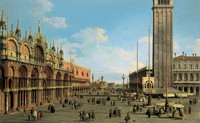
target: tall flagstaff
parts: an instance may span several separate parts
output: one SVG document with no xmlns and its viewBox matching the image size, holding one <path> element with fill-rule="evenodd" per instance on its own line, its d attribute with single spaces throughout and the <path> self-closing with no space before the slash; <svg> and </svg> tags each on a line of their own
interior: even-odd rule
<svg viewBox="0 0 200 123">
<path fill-rule="evenodd" d="M 137 42 L 137 94 L 138 92 L 138 40 Z"/>
<path fill-rule="evenodd" d="M 149 71 L 149 96 L 150 94 L 150 24 L 149 26 L 149 53 L 148 51 L 149 57 L 149 67 L 148 65 Z"/>
<path fill-rule="evenodd" d="M 167 26 L 167 3 L 166 6 L 166 98 L 168 98 L 168 66 L 167 68 L 168 64 L 168 47 L 167 34 L 168 33 Z"/>
</svg>

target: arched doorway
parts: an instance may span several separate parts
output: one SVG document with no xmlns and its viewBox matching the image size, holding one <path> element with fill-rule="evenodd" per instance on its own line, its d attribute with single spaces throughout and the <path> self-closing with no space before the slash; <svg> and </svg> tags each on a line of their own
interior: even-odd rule
<svg viewBox="0 0 200 123">
<path fill-rule="evenodd" d="M 185 78 L 184 79 L 186 82 L 188 79 L 188 74 L 186 72 L 184 75 Z"/>
<path fill-rule="evenodd" d="M 39 79 L 39 73 L 37 68 L 34 68 L 31 73 L 31 87 L 38 87 L 39 86 L 39 82 L 38 77 Z"/>
<path fill-rule="evenodd" d="M 194 93 L 193 87 L 190 87 L 190 93 Z"/>
<path fill-rule="evenodd" d="M 9 82 L 9 87 L 11 90 L 12 86 L 12 79 L 10 77 Z"/>
<path fill-rule="evenodd" d="M 183 74 L 179 73 L 179 78 L 180 82 L 182 79 L 182 75 Z"/>
<path fill-rule="evenodd" d="M 199 87 L 196 87 L 196 94 L 198 97 L 199 93 Z"/>
<path fill-rule="evenodd" d="M 59 72 L 57 72 L 56 77 L 56 86 L 61 86 L 61 73 Z M 59 99 L 57 98 L 61 97 L 61 88 L 56 88 L 56 98 Z"/>
<path fill-rule="evenodd" d="M 39 73 L 37 68 L 33 68 L 32 72 L 31 73 L 31 87 L 39 87 L 39 78 L 38 80 L 39 76 Z M 31 103 L 36 103 L 37 101 L 37 90 L 36 89 L 32 89 L 31 92 Z"/>
<path fill-rule="evenodd" d="M 42 97 L 42 101 L 46 101 L 47 100 L 47 96 L 46 85 L 46 80 L 44 78 L 42 84 L 43 88 Z"/>
<path fill-rule="evenodd" d="M 182 91 L 182 87 L 178 87 L 178 90 L 181 91 Z"/>
<path fill-rule="evenodd" d="M 50 100 L 54 98 L 52 94 L 53 94 L 53 89 L 46 89 L 46 87 L 53 86 L 54 86 L 53 79 L 52 81 L 53 76 L 53 72 L 51 68 L 52 67 L 46 66 L 45 66 L 43 70 L 43 74 L 44 78 L 43 77 L 45 84 L 45 88 L 43 90 L 43 94 L 45 93 L 45 95 L 43 95 L 43 96 L 43 100 L 47 101 L 45 100 Z"/>
<path fill-rule="evenodd" d="M 188 91 L 187 87 L 184 87 L 184 92 L 188 92 Z"/>
<path fill-rule="evenodd" d="M 64 76 L 63 80 L 64 79 L 63 85 L 65 86 L 69 86 L 68 78 L 68 74 L 66 73 L 65 72 Z M 65 96 L 69 96 L 69 92 L 68 88 L 64 88 L 63 91 L 63 95 Z"/>
<path fill-rule="evenodd" d="M 26 67 L 22 65 L 19 69 L 18 72 L 19 76 L 18 80 L 19 79 L 18 83 L 18 87 L 21 88 L 23 88 L 20 90 L 18 92 L 18 106 L 25 106 L 26 105 L 28 101 L 27 100 L 27 91 L 23 90 L 24 87 L 25 89 L 27 86 L 27 68 Z"/>
<path fill-rule="evenodd" d="M 13 104 L 13 100 L 14 102 L 13 97 L 13 92 L 9 92 L 9 98 L 8 105 L 9 103 L 8 110 L 12 110 L 14 105 Z"/>
</svg>

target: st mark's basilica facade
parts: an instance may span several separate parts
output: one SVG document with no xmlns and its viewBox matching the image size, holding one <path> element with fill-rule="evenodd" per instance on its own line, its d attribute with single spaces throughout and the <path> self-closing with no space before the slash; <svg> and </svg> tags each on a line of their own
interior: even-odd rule
<svg viewBox="0 0 200 123">
<path fill-rule="evenodd" d="M 2 10 L 2 14 L 0 22 L 0 113 L 6 113 L 10 111 L 14 111 L 18 108 L 28 108 L 32 107 L 36 105 L 40 105 L 49 102 L 53 102 L 64 98 L 75 92 L 80 94 L 90 88 L 89 84 L 90 82 L 90 70 L 75 64 L 71 62 L 64 61 L 63 56 L 64 52 L 62 47 L 56 49 L 53 42 L 52 46 L 48 47 L 46 36 L 43 36 L 40 30 L 40 22 L 38 22 L 38 30 L 33 36 L 31 28 L 28 36 L 26 31 L 25 33 L 25 37 L 21 38 L 21 31 L 20 26 L 18 20 L 16 30 L 13 29 L 13 25 L 11 23 L 11 28 L 12 29 L 8 30 L 8 21 L 7 23 Z"/>
</svg>

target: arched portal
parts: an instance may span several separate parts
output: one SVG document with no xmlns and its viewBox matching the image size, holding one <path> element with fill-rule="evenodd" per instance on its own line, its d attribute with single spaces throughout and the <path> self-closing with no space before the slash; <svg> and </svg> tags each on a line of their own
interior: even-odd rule
<svg viewBox="0 0 200 123">
<path fill-rule="evenodd" d="M 12 78 L 10 78 L 9 81 L 9 88 L 12 88 Z"/>
<path fill-rule="evenodd" d="M 146 81 L 145 88 L 153 88 L 154 86 L 152 80 L 149 84 L 149 81 Z"/>
<path fill-rule="evenodd" d="M 182 78 L 182 73 L 179 73 L 179 79 L 181 82 Z"/>
<path fill-rule="evenodd" d="M 19 69 L 18 74 L 19 72 L 19 87 L 22 88 L 27 87 L 27 70 L 25 66 L 21 66 Z"/>
<path fill-rule="evenodd" d="M 199 93 L 199 87 L 196 87 L 196 94 L 198 97 Z"/>
<path fill-rule="evenodd" d="M 18 86 L 20 88 L 26 88 L 27 86 L 27 68 L 23 65 L 19 68 L 18 72 L 19 76 L 19 80 L 18 83 L 19 81 Z M 26 105 L 28 101 L 27 100 L 27 91 L 23 90 L 19 90 L 18 93 L 18 106 L 25 106 Z"/>
<path fill-rule="evenodd" d="M 45 88 L 43 90 L 43 100 L 45 101 L 53 98 L 52 92 L 53 94 L 53 89 L 46 89 L 47 87 L 52 86 L 53 86 L 53 79 L 52 81 L 53 76 L 53 72 L 51 68 L 52 67 L 46 66 L 45 66 L 43 70 L 43 78 L 44 76 L 43 80 L 44 78 L 43 83 L 45 83 Z"/>
<path fill-rule="evenodd" d="M 13 97 L 13 92 L 11 92 L 13 91 L 9 92 L 9 96 L 8 99 L 9 97 L 8 102 L 8 110 L 12 110 L 13 108 L 13 100 L 14 102 Z"/>
<path fill-rule="evenodd" d="M 194 79 L 194 77 L 193 73 L 190 73 L 190 80 L 193 81 Z"/>
<path fill-rule="evenodd" d="M 182 87 L 178 87 L 178 90 L 181 91 L 182 91 Z"/>
<path fill-rule="evenodd" d="M 184 92 L 188 92 L 188 91 L 187 87 L 184 87 Z"/>
<path fill-rule="evenodd" d="M 31 87 L 39 87 L 39 78 L 38 80 L 39 76 L 39 73 L 37 68 L 33 68 L 32 72 L 31 73 Z M 37 98 L 38 94 L 37 96 L 37 90 L 36 89 L 32 89 L 31 94 L 31 103 L 36 103 Z"/>
<path fill-rule="evenodd" d="M 193 87 L 190 87 L 190 93 L 193 93 L 194 91 Z"/>
<path fill-rule="evenodd" d="M 42 101 L 46 101 L 47 99 L 47 90 L 45 89 L 46 87 L 46 79 L 43 79 L 42 85 L 43 87 L 42 97 Z"/>
<path fill-rule="evenodd" d="M 188 79 L 188 74 L 186 72 L 184 75 L 185 78 L 184 79 L 186 82 Z"/>
<path fill-rule="evenodd" d="M 61 86 L 61 73 L 59 72 L 57 72 L 56 77 L 56 86 Z M 61 92 L 62 94 L 61 89 L 62 88 L 56 88 L 56 96 L 58 100 L 58 97 L 61 97 Z"/>
</svg>

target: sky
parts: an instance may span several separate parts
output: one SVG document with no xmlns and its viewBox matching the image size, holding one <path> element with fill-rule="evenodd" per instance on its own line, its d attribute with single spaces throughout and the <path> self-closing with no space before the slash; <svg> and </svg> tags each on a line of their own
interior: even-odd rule
<svg viewBox="0 0 200 123">
<path fill-rule="evenodd" d="M 25 30 L 30 31 L 30 25 L 33 33 L 37 32 L 39 19 L 41 23 L 41 30 L 42 34 L 47 36 L 48 43 L 55 41 L 55 45 L 59 46 L 63 45 L 65 60 L 69 61 L 70 57 L 69 52 L 72 51 L 72 56 L 75 60 L 76 64 L 83 66 L 91 70 L 94 75 L 96 80 L 102 76 L 104 76 L 104 80 L 111 82 L 122 83 L 122 75 L 125 74 L 125 80 L 127 81 L 129 73 L 136 70 L 136 66 L 137 40 L 139 43 L 139 68 L 146 66 L 146 63 L 148 59 L 148 43 L 149 27 L 150 25 L 151 46 L 152 44 L 152 33 L 153 17 L 152 8 L 153 4 L 152 0 L 0 0 L 0 9 L 4 9 L 5 15 L 9 17 L 9 29 L 12 22 L 16 29 L 17 19 L 19 19 L 21 31 L 22 31 L 22 38 L 25 34 Z M 174 26 L 173 37 L 174 45 L 174 52 L 181 56 L 183 50 L 188 56 L 194 53 L 200 54 L 200 0 L 174 0 L 174 14 L 173 18 Z M 151 58 L 151 65 L 152 63 L 152 56 Z"/>
</svg>

